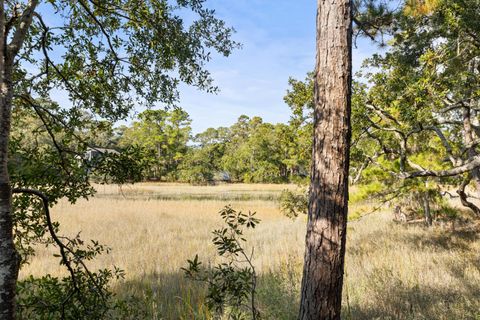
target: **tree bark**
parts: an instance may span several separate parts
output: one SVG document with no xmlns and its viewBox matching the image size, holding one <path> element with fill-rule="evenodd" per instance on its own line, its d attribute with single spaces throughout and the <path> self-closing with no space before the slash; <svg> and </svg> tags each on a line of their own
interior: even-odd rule
<svg viewBox="0 0 480 320">
<path fill-rule="evenodd" d="M 471 173 L 464 178 L 464 179 L 462 183 L 459 187 L 457 191 L 457 193 L 460 197 L 461 202 L 463 206 L 470 208 L 477 216 L 480 216 L 480 208 L 478 207 L 473 203 L 469 201 L 468 200 L 468 196 L 465 191 L 466 187 L 470 184 L 472 178 Z"/>
<path fill-rule="evenodd" d="M 433 219 L 431 213 L 429 201 L 429 198 L 427 194 L 423 194 L 422 196 L 422 200 L 424 209 L 424 214 L 425 222 L 428 227 L 432 226 L 433 222 Z"/>
<path fill-rule="evenodd" d="M 301 294 L 301 302 L 299 316 L 300 320 L 315 319 L 340 319 L 346 235 L 348 200 L 349 151 L 351 132 L 350 124 L 351 104 L 351 50 L 352 46 L 351 1 L 318 0 L 317 25 L 317 53 L 315 87 L 314 133 L 313 156 L 305 258 Z"/>
<path fill-rule="evenodd" d="M 470 146 L 468 150 L 468 160 L 470 161 L 478 155 L 476 151 L 476 147 L 474 143 L 473 128 L 471 121 L 471 111 L 470 106 L 464 106 L 462 117 L 463 115 L 464 142 L 466 146 Z M 472 169 L 472 177 L 474 181 L 477 193 L 480 193 L 480 168 L 476 167 Z"/>
<path fill-rule="evenodd" d="M 12 87 L 11 82 L 5 80 L 10 78 L 9 75 L 5 75 L 5 70 L 1 70 L 3 80 L 0 84 L 0 320 L 9 320 L 15 318 L 15 295 L 19 266 L 19 257 L 14 245 L 13 236 L 13 227 L 11 199 L 11 187 L 7 168 L 8 158 L 8 147 L 10 130 L 12 95 Z"/>
<path fill-rule="evenodd" d="M 5 19 L 4 0 L 0 0 L 0 320 L 11 320 L 15 319 L 15 301 L 16 283 L 18 275 L 20 258 L 14 245 L 13 232 L 12 203 L 11 188 L 8 170 L 8 148 L 11 124 L 11 115 L 13 91 L 12 74 L 12 69 L 14 57 L 20 48 L 28 28 L 31 22 L 32 11 L 36 3 L 29 2 L 27 9 L 21 17 L 19 24 L 14 33 L 10 44 L 6 45 L 7 40 Z"/>
</svg>

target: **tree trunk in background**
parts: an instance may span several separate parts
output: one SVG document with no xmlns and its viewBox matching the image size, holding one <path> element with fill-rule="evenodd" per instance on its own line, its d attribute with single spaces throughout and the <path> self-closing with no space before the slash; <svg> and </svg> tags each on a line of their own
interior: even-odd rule
<svg viewBox="0 0 480 320">
<path fill-rule="evenodd" d="M 425 221 L 426 225 L 430 227 L 433 223 L 433 219 L 431 213 L 430 207 L 428 194 L 424 194 L 422 197 L 423 205 L 424 209 L 424 213 Z"/>
<path fill-rule="evenodd" d="M 470 106 L 465 106 L 462 113 L 463 121 L 463 125 L 464 135 L 463 139 L 466 146 L 469 146 L 468 150 L 468 154 L 469 160 L 478 155 L 476 148 L 473 126 L 472 125 L 472 111 Z M 472 177 L 474 181 L 476 190 L 480 195 L 480 169 L 475 167 L 472 171 Z"/>
<path fill-rule="evenodd" d="M 346 235 L 348 199 L 349 150 L 351 131 L 350 125 L 351 91 L 351 36 L 352 32 L 351 17 L 351 0 L 318 0 L 317 25 L 317 53 L 315 89 L 314 133 L 313 156 L 309 209 L 306 242 L 305 262 L 303 274 L 299 319 L 303 320 L 312 319 L 319 320 L 340 319 Z"/>
</svg>

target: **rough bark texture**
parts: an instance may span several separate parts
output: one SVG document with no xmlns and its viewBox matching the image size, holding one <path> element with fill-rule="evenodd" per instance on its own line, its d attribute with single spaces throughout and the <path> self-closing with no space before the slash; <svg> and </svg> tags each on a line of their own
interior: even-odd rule
<svg viewBox="0 0 480 320">
<path fill-rule="evenodd" d="M 12 71 L 15 59 L 22 46 L 32 22 L 34 12 L 40 0 L 29 0 L 26 4 L 25 8 L 22 13 L 16 12 L 9 14 L 14 14 L 17 21 L 15 28 L 12 30 L 6 27 L 5 13 L 5 0 L 0 0 L 0 320 L 6 320 L 15 319 L 15 299 L 16 283 L 18 275 L 20 258 L 15 248 L 13 237 L 13 226 L 12 211 L 11 188 L 7 166 L 8 162 L 8 150 L 11 122 L 11 116 L 13 92 Z M 13 17 L 9 20 L 13 22 Z"/>
<path fill-rule="evenodd" d="M 430 227 L 433 223 L 433 219 L 431 213 L 431 212 L 428 195 L 424 195 L 423 194 L 422 199 L 424 210 L 424 216 L 426 225 Z"/>
<path fill-rule="evenodd" d="M 314 137 L 312 170 L 304 271 L 302 283 L 299 319 L 303 320 L 312 319 L 340 319 L 345 249 L 348 200 L 349 147 L 351 134 L 350 123 L 351 89 L 351 0 L 318 0 L 317 27 L 317 57 L 315 87 Z"/>
<path fill-rule="evenodd" d="M 11 200 L 10 187 L 8 183 L 1 182 L 0 185 L 0 319 L 4 320 L 15 319 L 15 296 L 16 282 L 18 274 L 18 257 L 13 243 L 12 228 L 12 219 L 10 209 Z"/>
<path fill-rule="evenodd" d="M 12 227 L 13 229 L 11 206 L 11 188 L 7 169 L 8 153 L 8 147 L 10 127 L 11 101 L 12 99 L 11 84 L 4 79 L 0 84 L 0 320 L 7 320 L 15 318 L 15 292 L 19 266 L 19 259 L 14 244 L 13 240 Z"/>
<path fill-rule="evenodd" d="M 10 129 L 11 99 L 11 84 L 6 81 L 9 77 L 5 68 L 6 52 L 4 34 L 4 28 L 5 24 L 4 15 L 4 3 L 2 0 L 0 3 L 0 319 L 10 320 L 15 318 L 15 289 L 18 272 L 18 264 L 17 254 L 14 246 L 12 230 L 11 201 L 11 191 L 7 167 L 8 155 L 7 153 Z"/>
<path fill-rule="evenodd" d="M 470 146 L 468 149 L 468 157 L 469 161 L 477 156 L 476 147 L 474 136 L 474 132 L 472 124 L 471 111 L 470 107 L 465 107 L 463 110 L 463 120 L 464 138 L 464 142 L 466 146 Z M 480 192 L 480 168 L 476 167 L 472 169 L 472 177 L 474 181 L 477 192 Z"/>
</svg>

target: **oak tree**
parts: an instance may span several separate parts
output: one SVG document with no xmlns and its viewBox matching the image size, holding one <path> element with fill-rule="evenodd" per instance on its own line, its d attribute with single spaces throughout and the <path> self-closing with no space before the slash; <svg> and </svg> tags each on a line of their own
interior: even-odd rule
<svg viewBox="0 0 480 320">
<path fill-rule="evenodd" d="M 70 201 L 90 195 L 92 190 L 81 170 L 76 169 L 71 147 L 85 126 L 83 115 L 87 113 L 100 120 L 115 121 L 125 118 L 135 106 L 153 107 L 159 104 L 172 105 L 178 100 L 178 84 L 184 82 L 210 92 L 216 91 L 205 65 L 211 58 L 212 51 L 228 56 L 237 44 L 231 40 L 232 29 L 216 17 L 214 11 L 205 7 L 204 1 L 190 0 L 167 1 L 111 0 L 107 1 L 87 0 L 72 1 L 54 0 L 1 1 L 0 6 L 0 319 L 11 319 L 15 317 L 15 292 L 19 266 L 21 261 L 14 244 L 16 226 L 33 216 L 19 215 L 12 208 L 12 191 L 41 199 L 52 205 L 55 201 L 48 201 L 49 191 L 55 191 L 54 199 L 60 198 L 62 187 Z M 48 156 L 33 157 L 29 152 L 21 152 L 25 159 L 22 163 L 35 160 L 45 170 L 43 174 L 51 182 L 44 187 L 39 179 L 43 175 L 18 175 L 32 178 L 11 180 L 10 171 L 20 166 L 11 164 L 16 159 L 8 149 L 23 146 L 11 140 L 12 124 L 12 113 L 22 109 L 27 110 L 42 122 L 50 141 Z M 62 255 L 63 263 L 78 261 L 78 251 L 73 259 Z M 69 302 L 74 295 L 81 302 L 84 297 L 75 290 L 77 294 L 67 295 Z M 48 206 L 40 207 L 40 215 L 48 213 Z M 191 12 L 186 23 L 182 18 L 186 11 Z M 42 187 L 43 193 L 34 192 L 31 187 Z M 61 251 L 69 248 L 55 241 Z M 103 169 L 112 168 L 112 162 L 106 162 Z M 62 139 L 58 139 L 58 133 L 63 130 Z M 72 150 L 81 154 L 85 149 Z M 79 289 L 78 281 L 73 287 Z M 61 311 L 63 306 L 56 306 Z"/>
</svg>

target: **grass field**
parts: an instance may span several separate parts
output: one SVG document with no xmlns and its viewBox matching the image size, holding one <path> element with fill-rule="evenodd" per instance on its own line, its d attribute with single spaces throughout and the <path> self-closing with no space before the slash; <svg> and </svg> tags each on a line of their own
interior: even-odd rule
<svg viewBox="0 0 480 320">
<path fill-rule="evenodd" d="M 203 304 L 203 287 L 185 279 L 180 269 L 196 254 L 206 263 L 213 263 L 215 259 L 210 232 L 222 223 L 217 211 L 229 203 L 237 210 L 256 211 L 262 221 L 256 230 L 248 234 L 248 244 L 255 247 L 254 263 L 259 273 L 259 306 L 264 319 L 295 319 L 298 305 L 305 230 L 305 216 L 293 221 L 281 215 L 277 200 L 282 189 L 296 187 L 281 185 L 229 185 L 202 187 L 173 184 L 141 184 L 133 187 L 98 186 L 98 196 L 88 201 L 80 201 L 74 206 L 62 201 L 53 210 L 53 218 L 61 223 L 61 234 L 72 236 L 81 230 L 83 239 L 95 239 L 112 247 L 112 253 L 101 257 L 92 263 L 93 269 L 115 265 L 126 270 L 126 279 L 114 284 L 116 292 L 122 296 L 135 296 L 141 298 L 149 319 L 209 319 L 208 312 Z M 438 226 L 428 229 L 419 224 L 404 225 L 393 223 L 391 214 L 386 210 L 349 223 L 344 294 L 343 319 L 480 319 L 480 228 L 474 224 L 451 231 L 448 227 Z M 65 272 L 46 248 L 40 248 L 31 263 L 21 270 L 21 277 L 28 275 L 61 274 Z"/>
</svg>

